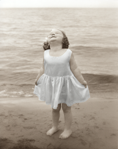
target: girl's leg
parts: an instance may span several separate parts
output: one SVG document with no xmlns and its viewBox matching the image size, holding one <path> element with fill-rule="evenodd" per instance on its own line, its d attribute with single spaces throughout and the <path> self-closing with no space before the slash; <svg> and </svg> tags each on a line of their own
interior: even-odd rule
<svg viewBox="0 0 118 149">
<path fill-rule="evenodd" d="M 49 135 L 51 135 L 57 131 L 58 131 L 58 127 L 60 114 L 61 104 L 58 104 L 58 108 L 56 109 L 52 109 L 52 128 L 48 130 L 46 134 Z"/>
<path fill-rule="evenodd" d="M 63 132 L 59 137 L 59 138 L 64 139 L 68 138 L 72 133 L 71 126 L 72 122 L 72 118 L 71 107 L 69 107 L 64 103 L 63 102 L 62 107 L 64 113 L 65 123 L 65 127 Z"/>
</svg>

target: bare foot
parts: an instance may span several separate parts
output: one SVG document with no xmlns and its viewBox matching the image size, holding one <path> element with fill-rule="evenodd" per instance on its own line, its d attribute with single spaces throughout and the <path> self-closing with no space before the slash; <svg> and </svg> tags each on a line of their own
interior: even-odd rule
<svg viewBox="0 0 118 149">
<path fill-rule="evenodd" d="M 70 130 L 64 130 L 62 134 L 60 134 L 59 138 L 64 139 L 68 138 L 72 133 L 72 132 L 71 128 Z"/>
<path fill-rule="evenodd" d="M 48 130 L 46 134 L 51 136 L 53 134 L 58 131 L 58 128 L 52 127 L 52 128 Z"/>
</svg>

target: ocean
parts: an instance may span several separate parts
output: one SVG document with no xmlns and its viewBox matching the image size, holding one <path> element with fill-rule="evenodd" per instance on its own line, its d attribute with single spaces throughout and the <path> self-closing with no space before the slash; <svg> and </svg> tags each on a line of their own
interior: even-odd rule
<svg viewBox="0 0 118 149">
<path fill-rule="evenodd" d="M 52 28 L 59 28 L 64 30 L 69 40 L 70 45 L 69 47 L 75 55 L 76 60 L 79 67 L 88 84 L 90 87 L 90 91 L 93 91 L 94 87 L 92 87 L 92 84 L 101 84 L 105 85 L 101 90 L 107 90 L 108 83 L 118 83 L 118 18 L 118 8 L 54 8 L 19 8 L 15 9 L 11 8 L 1 8 L 0 11 L 0 97 L 34 97 L 33 91 L 34 87 L 34 81 L 37 76 L 42 63 L 44 49 L 42 47 L 44 39 L 48 35 Z"/>
</svg>

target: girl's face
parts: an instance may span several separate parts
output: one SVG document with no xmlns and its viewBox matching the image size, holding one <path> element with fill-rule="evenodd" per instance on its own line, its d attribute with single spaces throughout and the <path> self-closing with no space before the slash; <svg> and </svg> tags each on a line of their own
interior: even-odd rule
<svg viewBox="0 0 118 149">
<path fill-rule="evenodd" d="M 61 45 L 62 43 L 63 36 L 62 32 L 56 29 L 52 29 L 48 36 L 48 40 L 49 44 L 51 42 L 58 41 Z"/>
</svg>

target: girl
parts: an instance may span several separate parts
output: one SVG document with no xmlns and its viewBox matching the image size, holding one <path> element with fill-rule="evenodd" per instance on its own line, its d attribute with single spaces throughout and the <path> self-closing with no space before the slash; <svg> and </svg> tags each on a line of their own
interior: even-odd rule
<svg viewBox="0 0 118 149">
<path fill-rule="evenodd" d="M 69 43 L 68 39 L 66 35 L 63 30 L 57 29 L 52 29 L 43 45 L 44 51 L 43 64 L 40 70 L 40 72 L 35 81 L 34 95 L 35 94 L 38 96 L 39 100 L 44 101 L 52 106 L 52 128 L 48 130 L 46 134 L 48 135 L 52 135 L 53 134 L 59 130 L 58 128 L 61 106 L 64 113 L 65 122 L 65 126 L 64 131 L 60 134 L 59 138 L 64 139 L 68 138 L 72 133 L 71 126 L 72 122 L 72 118 L 71 107 L 74 103 L 79 103 L 84 102 L 90 98 L 90 94 L 89 89 L 87 83 L 84 79 L 79 69 L 75 60 L 73 52 L 69 49 L 68 50 Z"/>
</svg>

